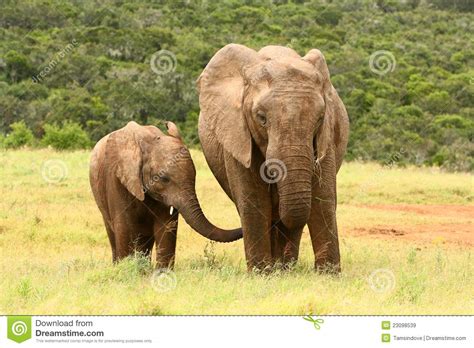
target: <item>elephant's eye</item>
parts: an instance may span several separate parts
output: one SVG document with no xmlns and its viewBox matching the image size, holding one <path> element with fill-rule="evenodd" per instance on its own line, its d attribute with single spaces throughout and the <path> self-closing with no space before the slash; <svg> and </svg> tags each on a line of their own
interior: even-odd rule
<svg viewBox="0 0 474 348">
<path fill-rule="evenodd" d="M 263 126 L 265 126 L 267 122 L 267 119 L 265 113 L 262 111 L 258 111 L 256 116 L 259 123 Z"/>
<path fill-rule="evenodd" d="M 170 179 L 167 175 L 163 173 L 161 173 L 153 175 L 153 181 L 159 181 L 165 184 L 169 182 L 170 180 Z"/>
<path fill-rule="evenodd" d="M 170 182 L 170 178 L 167 176 L 160 176 L 160 181 L 164 183 L 168 183 Z"/>
</svg>

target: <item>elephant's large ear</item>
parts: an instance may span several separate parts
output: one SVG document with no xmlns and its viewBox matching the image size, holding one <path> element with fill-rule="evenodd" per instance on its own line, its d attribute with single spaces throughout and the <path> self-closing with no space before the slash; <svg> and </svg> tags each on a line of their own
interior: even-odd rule
<svg viewBox="0 0 474 348">
<path fill-rule="evenodd" d="M 125 127 L 110 134 L 106 146 L 106 154 L 107 168 L 112 171 L 131 194 L 141 201 L 144 201 L 144 194 L 141 171 L 142 167 L 142 152 L 140 146 L 140 134 L 144 132 L 141 126 L 134 122 L 129 122 Z"/>
<path fill-rule="evenodd" d="M 325 104 L 325 113 L 323 121 L 318 130 L 316 136 L 317 161 L 321 161 L 327 153 L 329 146 L 343 140 L 338 138 L 341 133 L 340 128 L 347 118 L 347 113 L 343 103 L 331 82 L 328 68 L 323 54 L 318 49 L 312 49 L 302 59 L 312 64 L 316 69 L 321 80 Z"/>
<path fill-rule="evenodd" d="M 260 59 L 257 52 L 244 46 L 236 44 L 229 44 L 218 51 L 209 62 L 197 81 L 199 91 L 200 113 L 200 127 L 207 127 L 215 136 L 217 140 L 223 147 L 228 152 L 244 166 L 249 169 L 251 163 L 252 141 L 249 129 L 243 113 L 242 107 L 245 82 L 243 72 L 245 67 L 257 63 Z"/>
</svg>

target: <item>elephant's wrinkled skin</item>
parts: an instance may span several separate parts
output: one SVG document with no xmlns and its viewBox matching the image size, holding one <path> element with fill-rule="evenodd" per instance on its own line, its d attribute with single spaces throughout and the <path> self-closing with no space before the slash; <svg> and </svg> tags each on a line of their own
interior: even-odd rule
<svg viewBox="0 0 474 348">
<path fill-rule="evenodd" d="M 168 136 L 154 126 L 141 126 L 134 122 L 130 122 L 123 128 L 111 133 L 100 140 L 93 150 L 90 166 L 90 182 L 93 194 L 103 217 L 111 246 L 114 261 L 120 260 L 136 251 L 149 255 L 156 242 L 157 268 L 173 267 L 175 254 L 178 213 L 182 214 L 187 223 L 202 235 L 214 241 L 229 242 L 242 238 L 242 229 L 237 229 L 228 231 L 219 229 L 211 224 L 203 214 L 195 193 L 195 168 L 189 153 L 182 141 L 177 128 L 172 122 L 167 122 Z"/>
<path fill-rule="evenodd" d="M 276 46 L 266 46 L 258 52 L 241 45 L 229 44 L 217 52 L 207 65 L 198 80 L 200 108 L 199 135 L 207 162 L 222 187 L 236 205 L 241 218 L 248 269 L 265 268 L 277 262 L 286 265 L 297 260 L 303 225 L 308 224 L 315 256 L 315 267 L 340 272 L 340 260 L 336 219 L 336 175 L 341 165 L 348 139 L 349 125 L 347 112 L 330 80 L 327 65 L 321 52 L 313 48 L 302 58 L 291 48 Z M 285 166 L 274 184 L 262 179 L 260 172 L 270 168 L 275 160 Z"/>
</svg>

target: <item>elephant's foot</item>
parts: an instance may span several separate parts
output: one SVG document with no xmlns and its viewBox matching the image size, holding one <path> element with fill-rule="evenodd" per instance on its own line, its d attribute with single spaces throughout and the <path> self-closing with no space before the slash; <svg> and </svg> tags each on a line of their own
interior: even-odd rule
<svg viewBox="0 0 474 348">
<path fill-rule="evenodd" d="M 319 249 L 315 256 L 315 270 L 318 272 L 330 274 L 338 274 L 341 272 L 340 257 L 338 247 L 331 247 L 330 243 L 326 243 L 323 247 Z"/>
<path fill-rule="evenodd" d="M 253 258 L 252 260 L 248 260 L 247 263 L 247 268 L 248 272 L 260 274 L 269 274 L 273 272 L 274 268 L 274 264 L 271 259 L 272 258 L 266 257 L 264 258 L 263 258 L 258 261 Z"/>
<path fill-rule="evenodd" d="M 157 256 L 155 269 L 171 269 L 171 271 L 174 267 L 175 259 L 175 254 L 169 254 L 167 255 L 161 255 Z"/>
<path fill-rule="evenodd" d="M 325 261 L 327 262 L 315 262 L 315 268 L 316 272 L 320 273 L 331 274 L 337 275 L 341 273 L 341 268 L 340 263 L 335 263 Z"/>
</svg>

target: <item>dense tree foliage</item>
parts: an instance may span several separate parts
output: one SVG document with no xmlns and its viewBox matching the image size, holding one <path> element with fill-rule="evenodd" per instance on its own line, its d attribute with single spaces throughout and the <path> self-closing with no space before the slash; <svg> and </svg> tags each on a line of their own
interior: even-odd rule
<svg viewBox="0 0 474 348">
<path fill-rule="evenodd" d="M 470 170 L 474 168 L 472 92 L 474 85 L 472 38 L 473 9 L 471 0 L 348 0 L 342 1 L 226 0 L 220 1 L 198 0 L 133 0 L 84 1 L 74 0 L 3 0 L 0 6 L 0 135 L 10 132 L 12 123 L 23 120 L 37 138 L 41 138 L 50 123 L 50 134 L 67 121 L 66 129 L 78 122 L 93 141 L 131 120 L 156 125 L 161 118 L 178 122 L 189 145 L 197 143 L 197 122 L 199 110 L 195 81 L 213 54 L 229 42 L 241 43 L 256 49 L 269 44 L 289 45 L 302 55 L 312 48 L 319 48 L 326 56 L 333 82 L 348 110 L 352 122 L 348 158 L 374 159 L 383 163 L 392 163 L 395 155 L 397 163 L 435 164 L 451 170 Z"/>
</svg>

